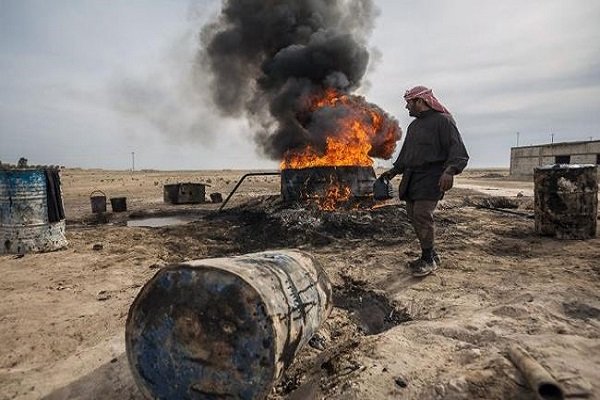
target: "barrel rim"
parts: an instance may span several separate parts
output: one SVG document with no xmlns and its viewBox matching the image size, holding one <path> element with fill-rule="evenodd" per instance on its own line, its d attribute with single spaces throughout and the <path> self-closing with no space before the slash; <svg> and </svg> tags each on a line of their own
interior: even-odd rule
<svg viewBox="0 0 600 400">
<path fill-rule="evenodd" d="M 349 171 L 356 170 L 374 171 L 373 166 L 348 165 L 337 166 L 331 165 L 333 166 L 317 166 L 313 167 L 293 168 L 285 168 L 280 170 L 282 174 L 294 173 L 298 173 L 312 171 L 326 171 L 345 170 Z"/>
<path fill-rule="evenodd" d="M 557 171 L 573 169 L 589 169 L 587 168 L 593 169 L 597 168 L 597 164 L 549 164 L 541 166 L 535 167 L 535 170 L 548 171 L 548 170 L 552 171 L 555 170 Z"/>
</svg>

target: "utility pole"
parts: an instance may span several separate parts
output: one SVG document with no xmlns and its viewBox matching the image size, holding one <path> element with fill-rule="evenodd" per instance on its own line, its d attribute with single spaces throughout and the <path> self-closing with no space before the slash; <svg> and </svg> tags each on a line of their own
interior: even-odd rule
<svg viewBox="0 0 600 400">
<path fill-rule="evenodd" d="M 552 131 L 550 135 L 551 135 L 551 144 L 555 143 L 554 142 L 554 134 Z"/>
<path fill-rule="evenodd" d="M 131 154 L 132 164 L 132 169 L 131 167 L 132 174 L 135 170 L 135 152 L 132 151 Z"/>
<path fill-rule="evenodd" d="M 516 147 L 519 147 L 519 140 L 520 132 L 517 131 L 516 134 Z"/>
</svg>

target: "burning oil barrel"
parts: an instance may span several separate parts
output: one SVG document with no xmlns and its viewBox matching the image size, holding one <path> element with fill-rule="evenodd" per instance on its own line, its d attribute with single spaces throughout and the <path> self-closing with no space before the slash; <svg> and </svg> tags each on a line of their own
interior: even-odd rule
<svg viewBox="0 0 600 400">
<path fill-rule="evenodd" d="M 14 168 L 0 169 L 0 254 L 23 254 L 33 252 L 43 252 L 56 250 L 64 247 L 68 244 L 65 235 L 65 218 L 61 192 L 59 172 L 57 168 L 42 167 L 20 168 Z"/>
<path fill-rule="evenodd" d="M 597 225 L 598 199 L 597 167 L 593 165 L 570 165 L 559 164 L 536 168 L 534 173 L 535 191 L 535 229 L 538 234 L 555 236 L 561 239 L 587 239 L 595 237 Z"/>
<path fill-rule="evenodd" d="M 143 287 L 130 309 L 126 327 L 126 346 L 129 362 L 138 385 L 147 397 L 161 399 L 189 398 L 202 399 L 230 398 L 235 399 L 264 399 L 302 346 L 307 343 L 331 311 L 331 285 L 320 264 L 308 254 L 300 251 L 285 250 L 250 254 L 236 257 L 199 260 L 163 268 Z"/>
<path fill-rule="evenodd" d="M 329 191 L 333 189 L 344 191 L 347 197 L 364 197 L 373 194 L 373 185 L 376 179 L 375 173 L 372 167 L 368 166 L 333 166 L 329 167 L 314 167 L 298 169 L 283 169 L 281 172 L 281 191 L 284 201 L 288 202 L 308 199 L 314 197 L 326 197 Z"/>
</svg>

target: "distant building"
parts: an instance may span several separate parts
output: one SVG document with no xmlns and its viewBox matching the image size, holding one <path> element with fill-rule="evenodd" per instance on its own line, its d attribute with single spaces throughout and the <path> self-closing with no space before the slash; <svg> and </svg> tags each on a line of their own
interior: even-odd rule
<svg viewBox="0 0 600 400">
<path fill-rule="evenodd" d="M 600 140 L 592 141 L 566 142 L 541 145 L 516 147 L 511 147 L 511 152 L 510 175 L 532 175 L 535 167 L 551 164 L 593 164 L 600 165 Z"/>
</svg>

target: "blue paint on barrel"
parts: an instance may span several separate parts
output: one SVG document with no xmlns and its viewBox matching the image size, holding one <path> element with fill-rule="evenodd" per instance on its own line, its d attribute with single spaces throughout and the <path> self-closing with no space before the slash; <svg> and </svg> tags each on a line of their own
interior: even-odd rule
<svg viewBox="0 0 600 400">
<path fill-rule="evenodd" d="M 208 399 L 226 398 L 255 399 L 265 387 L 242 385 L 231 393 L 231 360 L 240 383 L 255 380 L 272 379 L 272 368 L 265 368 L 272 363 L 273 354 L 269 342 L 264 342 L 263 338 L 273 336 L 264 307 L 249 308 L 245 306 L 260 301 L 257 294 L 247 302 L 245 298 L 234 299 L 239 288 L 244 283 L 234 275 L 221 272 L 218 281 L 206 275 L 204 270 L 180 269 L 176 271 L 167 271 L 159 276 L 155 284 L 144 293 L 145 303 L 140 305 L 132 322 L 136 330 L 129 354 L 131 364 L 149 388 L 153 397 L 159 399 L 190 398 Z M 238 306 L 224 309 L 215 306 L 226 302 Z M 198 329 L 197 318 L 204 320 L 203 329 Z M 227 359 L 228 365 L 221 368 L 220 359 Z M 198 292 L 199 282 L 202 282 L 203 293 Z"/>
<path fill-rule="evenodd" d="M 47 181 L 44 169 L 11 169 L 9 170 L 0 170 L 0 253 L 21 253 L 51 251 L 64 247 L 67 243 L 65 236 L 65 220 L 50 223 L 48 218 Z"/>
</svg>

